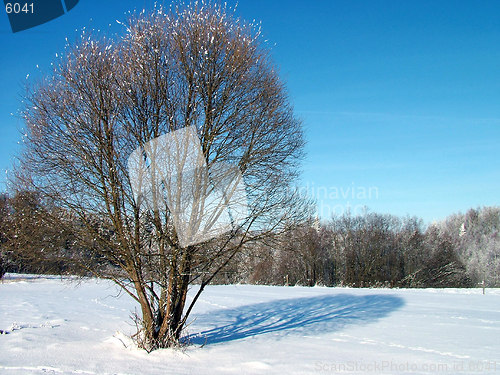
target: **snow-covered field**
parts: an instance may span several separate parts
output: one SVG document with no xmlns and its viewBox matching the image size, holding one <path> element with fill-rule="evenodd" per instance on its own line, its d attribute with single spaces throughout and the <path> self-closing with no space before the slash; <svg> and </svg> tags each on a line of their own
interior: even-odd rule
<svg viewBox="0 0 500 375">
<path fill-rule="evenodd" d="M 127 294 L 115 299 L 118 290 L 108 282 L 89 280 L 78 286 L 54 277 L 37 278 L 9 275 L 0 288 L 0 329 L 9 333 L 0 335 L 0 374 L 62 373 L 67 374 L 317 374 L 378 372 L 399 374 L 458 373 L 500 374 L 500 289 L 488 289 L 483 296 L 482 290 L 434 289 L 417 290 L 277 287 L 237 285 L 209 287 L 201 297 L 192 316 L 194 320 L 188 328 L 192 345 L 184 350 L 159 350 L 149 354 L 130 346 L 126 336 L 136 330 L 129 317 L 137 306 Z"/>
</svg>

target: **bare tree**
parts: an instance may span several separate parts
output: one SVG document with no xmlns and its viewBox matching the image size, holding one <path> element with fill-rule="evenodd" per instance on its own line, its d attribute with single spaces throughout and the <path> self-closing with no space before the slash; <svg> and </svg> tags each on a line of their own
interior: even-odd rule
<svg viewBox="0 0 500 375">
<path fill-rule="evenodd" d="M 0 197 L 0 249 L 5 271 L 13 272 L 30 273 L 61 274 L 67 272 L 77 273 L 80 269 L 70 268 L 71 264 L 64 259 L 90 255 L 81 252 L 77 247 L 71 232 L 71 224 L 58 207 L 53 206 L 47 201 L 42 198 L 40 194 L 31 191 L 20 191 L 11 197 Z"/>
<path fill-rule="evenodd" d="M 4 244 L 7 240 L 7 232 L 8 224 L 7 224 L 8 206 L 7 201 L 8 199 L 6 194 L 0 194 L 0 281 L 6 272 L 5 255 Z"/>
<path fill-rule="evenodd" d="M 178 344 L 185 324 L 194 304 L 205 287 L 246 244 L 283 231 L 306 214 L 299 195 L 289 193 L 297 177 L 304 144 L 301 122 L 295 117 L 284 85 L 258 28 L 237 18 L 223 7 L 195 4 L 168 11 L 161 8 L 131 16 L 125 24 L 125 35 L 115 39 L 84 32 L 75 44 L 69 45 L 47 76 L 27 88 L 23 117 L 26 125 L 23 153 L 20 158 L 22 173 L 17 177 L 23 186 L 31 186 L 79 220 L 73 230 L 85 248 L 107 261 L 97 265 L 81 259 L 72 259 L 96 275 L 113 280 L 137 301 L 141 308 L 139 342 L 147 351 Z M 243 177 L 247 209 L 244 216 L 215 238 L 196 243 L 182 241 L 168 195 L 169 181 L 156 173 L 151 156 L 151 146 L 154 140 L 188 127 L 194 130 L 201 148 L 205 171 L 196 176 L 214 184 L 223 184 L 224 176 L 217 180 L 203 173 L 216 173 L 221 165 L 235 167 Z M 129 175 L 129 155 L 140 154 L 143 149 L 145 172 L 149 173 L 149 195 L 159 199 L 146 199 L 133 188 L 140 183 Z M 197 196 L 206 192 L 207 184 L 199 184 L 189 193 Z M 187 291 L 192 283 L 201 284 L 188 303 Z M 204 208 L 197 200 L 190 208 L 190 215 Z"/>
<path fill-rule="evenodd" d="M 496 206 L 480 207 L 476 209 L 470 209 L 464 214 L 457 214 L 451 215 L 442 221 L 436 224 L 433 229 L 440 232 L 441 237 L 446 237 L 454 248 L 461 262 L 466 266 L 468 275 L 475 283 L 484 283 L 489 287 L 499 287 L 500 281 L 500 208 Z"/>
</svg>

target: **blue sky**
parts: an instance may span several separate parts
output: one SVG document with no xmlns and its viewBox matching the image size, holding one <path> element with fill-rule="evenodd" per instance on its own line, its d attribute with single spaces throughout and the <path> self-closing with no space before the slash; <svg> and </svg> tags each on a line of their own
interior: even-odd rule
<svg viewBox="0 0 500 375">
<path fill-rule="evenodd" d="M 350 209 L 359 213 L 364 205 L 374 212 L 422 217 L 427 223 L 473 207 L 500 204 L 500 21 L 500 1 L 303 1 L 239 0 L 236 14 L 249 21 L 259 21 L 288 87 L 297 115 L 304 120 L 308 142 L 302 185 L 317 197 L 319 214 L 324 218 Z M 55 54 L 62 51 L 66 37 L 72 41 L 83 27 L 118 32 L 121 28 L 115 20 L 124 20 L 126 11 L 151 6 L 152 1 L 102 1 L 80 0 L 79 4 L 64 16 L 32 29 L 12 34 L 6 13 L 0 16 L 0 170 L 9 169 L 21 138 L 18 129 L 23 125 L 15 115 L 19 107 L 19 94 L 28 74 L 32 78 L 49 67 Z M 0 174 L 0 190 L 5 187 L 5 172 Z"/>
</svg>

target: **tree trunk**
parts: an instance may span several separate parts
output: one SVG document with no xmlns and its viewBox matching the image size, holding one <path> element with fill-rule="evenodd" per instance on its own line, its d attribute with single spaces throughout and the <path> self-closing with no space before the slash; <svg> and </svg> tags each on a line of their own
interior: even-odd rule
<svg viewBox="0 0 500 375">
<path fill-rule="evenodd" d="M 179 266 L 175 265 L 171 269 L 168 288 L 167 305 L 164 309 L 160 306 L 158 311 L 159 317 L 155 321 L 155 327 L 149 339 L 153 348 L 151 349 L 178 346 L 180 343 L 181 335 L 184 324 L 183 315 L 190 279 L 192 253 L 195 248 L 191 246 L 181 250 L 182 258 Z"/>
</svg>

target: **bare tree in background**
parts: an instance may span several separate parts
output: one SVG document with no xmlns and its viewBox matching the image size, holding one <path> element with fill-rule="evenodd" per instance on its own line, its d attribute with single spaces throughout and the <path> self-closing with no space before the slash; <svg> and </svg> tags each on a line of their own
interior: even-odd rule
<svg viewBox="0 0 500 375">
<path fill-rule="evenodd" d="M 301 122 L 295 117 L 286 90 L 258 28 L 236 18 L 222 6 L 202 6 L 197 3 L 167 11 L 161 8 L 129 17 L 124 37 L 113 39 L 83 32 L 79 40 L 68 47 L 49 75 L 27 88 L 23 117 L 27 126 L 18 182 L 24 187 L 33 187 L 79 220 L 73 229 L 82 243 L 97 256 L 107 260 L 106 264 L 85 263 L 83 259 L 72 259 L 96 275 L 113 280 L 137 301 L 141 308 L 139 344 L 147 350 L 177 345 L 189 314 L 203 289 L 246 244 L 280 232 L 306 215 L 299 195 L 289 193 L 297 177 L 304 144 Z M 154 205 L 141 205 L 139 197 L 134 196 L 127 168 L 128 157 L 134 151 L 161 136 L 186 127 L 195 127 L 208 171 L 217 163 L 234 164 L 243 176 L 248 209 L 244 219 L 228 231 L 212 240 L 181 246 L 170 209 L 164 200 L 156 200 Z M 188 304 L 188 286 L 194 283 L 201 285 Z"/>
<path fill-rule="evenodd" d="M 5 252 L 4 247 L 4 243 L 7 242 L 7 219 L 8 213 L 7 194 L 0 194 L 0 280 L 2 280 L 5 273 L 6 273 Z"/>
</svg>

